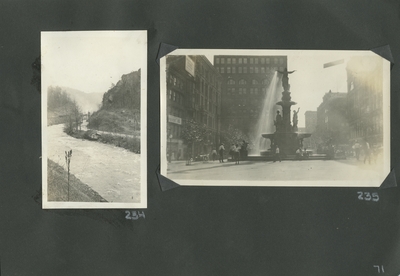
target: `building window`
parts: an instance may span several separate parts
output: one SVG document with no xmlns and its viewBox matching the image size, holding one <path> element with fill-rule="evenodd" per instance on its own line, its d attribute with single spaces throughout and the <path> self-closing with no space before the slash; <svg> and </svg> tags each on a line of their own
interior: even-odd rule
<svg viewBox="0 0 400 276">
<path fill-rule="evenodd" d="M 172 97 L 172 91 L 170 90 L 168 90 L 168 98 L 171 99 Z"/>
<path fill-rule="evenodd" d="M 242 79 L 240 79 L 239 82 L 240 85 L 245 85 L 246 84 L 246 80 Z"/>
<path fill-rule="evenodd" d="M 249 73 L 254 73 L 254 68 L 252 67 L 249 68 Z"/>
<path fill-rule="evenodd" d="M 265 58 L 261 57 L 263 58 L 260 58 L 261 65 L 262 64 L 266 63 L 265 62 Z"/>
<path fill-rule="evenodd" d="M 227 58 L 227 64 L 231 64 L 231 58 Z"/>
<path fill-rule="evenodd" d="M 243 63 L 246 64 L 247 64 L 247 58 L 243 58 Z"/>
<path fill-rule="evenodd" d="M 224 67 L 221 67 L 220 69 L 220 73 L 226 73 L 224 71 Z"/>
<path fill-rule="evenodd" d="M 245 73 L 246 75 L 247 71 L 247 67 L 244 67 L 243 69 L 243 73 Z"/>
<path fill-rule="evenodd" d="M 255 72 L 254 70 L 255 73 L 259 73 L 259 68 L 257 67 L 255 67 Z"/>
<path fill-rule="evenodd" d="M 236 64 L 236 58 L 232 58 L 232 64 Z"/>
<path fill-rule="evenodd" d="M 241 64 L 242 64 L 242 58 L 238 58 L 238 63 Z"/>
<path fill-rule="evenodd" d="M 232 73 L 235 74 L 236 72 L 236 67 L 232 67 Z"/>
<path fill-rule="evenodd" d="M 242 67 L 238 67 L 238 73 L 241 74 L 242 72 Z"/>
<path fill-rule="evenodd" d="M 225 59 L 223 58 L 221 58 L 221 64 L 224 64 L 225 63 Z"/>
<path fill-rule="evenodd" d="M 250 58 L 250 64 L 253 64 L 254 62 L 254 58 Z"/>
<path fill-rule="evenodd" d="M 229 85 L 234 85 L 235 84 L 235 80 L 231 79 L 229 79 L 227 83 Z"/>
<path fill-rule="evenodd" d="M 266 58 L 266 64 L 269 64 L 270 63 L 270 59 L 268 58 Z"/>
<path fill-rule="evenodd" d="M 274 64 L 278 64 L 278 58 L 274 58 Z"/>
<path fill-rule="evenodd" d="M 283 58 L 282 58 L 279 60 L 279 64 L 283 64 L 284 62 L 283 63 Z"/>
<path fill-rule="evenodd" d="M 258 84 L 258 81 L 254 79 L 252 81 L 253 86 L 254 85 Z"/>
<path fill-rule="evenodd" d="M 227 67 L 227 73 L 230 74 L 231 72 L 231 67 Z"/>
<path fill-rule="evenodd" d="M 255 58 L 255 64 L 258 64 L 258 58 Z"/>
<path fill-rule="evenodd" d="M 265 67 L 261 67 L 261 73 L 265 73 Z"/>
<path fill-rule="evenodd" d="M 220 60 L 219 58 L 216 58 L 215 63 L 218 64 L 219 64 Z"/>
</svg>

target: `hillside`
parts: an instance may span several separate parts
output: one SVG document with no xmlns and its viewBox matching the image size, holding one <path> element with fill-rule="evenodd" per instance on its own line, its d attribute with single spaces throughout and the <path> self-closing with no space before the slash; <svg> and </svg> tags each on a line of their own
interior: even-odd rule
<svg viewBox="0 0 400 276">
<path fill-rule="evenodd" d="M 79 90 L 68 87 L 61 87 L 61 89 L 65 91 L 70 97 L 70 98 L 75 100 L 79 106 L 80 106 L 83 113 L 91 112 L 91 113 L 98 110 L 101 103 L 102 103 L 103 93 L 86 93 Z"/>
<path fill-rule="evenodd" d="M 121 76 L 121 78 L 116 85 L 104 93 L 101 108 L 90 116 L 88 128 L 111 132 L 115 132 L 127 134 L 136 134 L 140 129 L 140 69 L 138 70 Z"/>
<path fill-rule="evenodd" d="M 55 87 L 49 86 L 47 94 L 47 115 L 48 125 L 58 124 L 67 122 L 68 118 L 67 118 L 70 113 L 74 109 L 75 103 L 67 93 L 59 87 Z"/>
<path fill-rule="evenodd" d="M 48 125 L 63 123 L 67 122 L 67 117 L 75 107 L 81 113 L 93 112 L 99 109 L 100 104 L 101 105 L 103 94 L 101 93 L 85 93 L 81 91 L 67 87 L 60 87 L 58 86 L 54 87 L 50 86 L 48 89 L 48 105 L 47 109 L 48 117 Z"/>
</svg>

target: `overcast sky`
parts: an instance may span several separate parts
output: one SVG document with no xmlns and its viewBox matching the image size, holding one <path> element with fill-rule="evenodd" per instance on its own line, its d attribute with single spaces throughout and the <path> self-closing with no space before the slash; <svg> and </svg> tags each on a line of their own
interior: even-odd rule
<svg viewBox="0 0 400 276">
<path fill-rule="evenodd" d="M 294 73 L 289 75 L 289 81 L 292 100 L 297 103 L 292 109 L 300 107 L 299 122 L 299 127 L 305 127 L 305 120 L 304 113 L 309 110 L 316 111 L 318 106 L 321 104 L 323 96 L 331 90 L 333 92 L 347 92 L 347 79 L 346 66 L 349 56 L 345 55 L 324 55 L 319 57 L 307 55 L 308 56 L 302 56 L 290 55 L 288 58 L 288 71 L 297 70 Z M 340 60 L 344 59 L 344 63 L 325 68 L 322 67 L 326 63 Z"/>
<path fill-rule="evenodd" d="M 110 87 L 112 83 L 116 84 L 123 74 L 127 74 L 140 68 L 146 67 L 147 57 L 147 34 L 143 31 L 83 31 L 79 32 L 42 32 L 41 48 L 42 62 L 42 74 L 43 88 L 47 90 L 47 86 L 64 86 L 80 90 L 87 93 L 95 92 L 102 93 L 106 92 Z"/>
</svg>

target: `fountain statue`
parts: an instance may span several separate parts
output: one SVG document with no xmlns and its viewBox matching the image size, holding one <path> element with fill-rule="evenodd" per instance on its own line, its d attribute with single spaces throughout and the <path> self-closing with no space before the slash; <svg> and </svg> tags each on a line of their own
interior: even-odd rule
<svg viewBox="0 0 400 276">
<path fill-rule="evenodd" d="M 278 145 L 281 153 L 285 156 L 291 155 L 295 155 L 297 149 L 303 147 L 303 139 L 311 136 L 311 133 L 298 133 L 298 115 L 299 109 L 293 111 L 293 125 L 291 119 L 291 106 L 298 104 L 291 100 L 291 95 L 290 88 L 289 79 L 288 75 L 293 73 L 296 71 L 288 71 L 286 67 L 283 71 L 276 71 L 282 75 L 282 85 L 283 89 L 281 101 L 280 101 L 275 104 L 281 106 L 282 110 L 282 114 L 278 109 L 274 122 L 275 128 L 275 133 L 263 134 L 262 133 L 262 137 L 270 140 L 271 151 L 269 152 L 274 152 L 274 150 Z"/>
</svg>

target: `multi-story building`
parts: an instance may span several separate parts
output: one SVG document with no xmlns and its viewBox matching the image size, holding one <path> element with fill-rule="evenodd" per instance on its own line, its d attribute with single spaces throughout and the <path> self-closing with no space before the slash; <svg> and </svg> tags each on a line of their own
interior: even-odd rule
<svg viewBox="0 0 400 276">
<path fill-rule="evenodd" d="M 368 57 L 363 56 L 350 58 L 346 68 L 347 72 L 348 94 L 347 105 L 348 103 L 348 117 L 350 129 L 350 138 L 351 142 L 359 141 L 367 141 L 372 145 L 382 145 L 383 141 L 383 63 L 381 57 Z"/>
<path fill-rule="evenodd" d="M 303 130 L 299 128 L 299 132 L 312 133 L 311 137 L 308 138 L 303 141 L 303 146 L 308 149 L 315 149 L 317 148 L 317 144 L 318 138 L 315 132 L 316 132 L 317 122 L 317 111 L 307 111 L 304 113 L 305 117 L 305 126 Z"/>
<path fill-rule="evenodd" d="M 315 132 L 317 124 L 317 111 L 306 111 L 305 114 L 305 132 L 310 133 L 311 133 Z"/>
<path fill-rule="evenodd" d="M 215 69 L 208 59 L 204 56 L 167 56 L 167 103 L 168 129 L 167 152 L 171 160 L 182 159 L 189 155 L 193 157 L 200 154 L 206 154 L 216 147 L 219 142 L 221 102 L 222 76 Z M 206 130 L 206 136 L 191 144 L 189 149 L 183 135 L 185 124 L 190 124 L 191 120 L 193 122 L 203 130 Z"/>
<path fill-rule="evenodd" d="M 226 128 L 230 125 L 237 129 L 241 130 L 244 134 L 248 134 L 253 128 L 262 112 L 263 105 L 266 95 L 267 89 L 276 70 L 283 71 L 287 66 L 287 56 L 249 56 L 227 55 L 214 56 L 214 66 L 219 73 L 223 76 L 222 110 L 221 125 Z"/>
<path fill-rule="evenodd" d="M 317 109 L 317 117 L 316 136 L 320 138 L 320 143 L 325 144 L 335 144 L 333 145 L 348 144 L 349 132 L 347 117 L 347 93 L 333 92 L 330 91 L 324 95 L 322 102 Z"/>
</svg>

